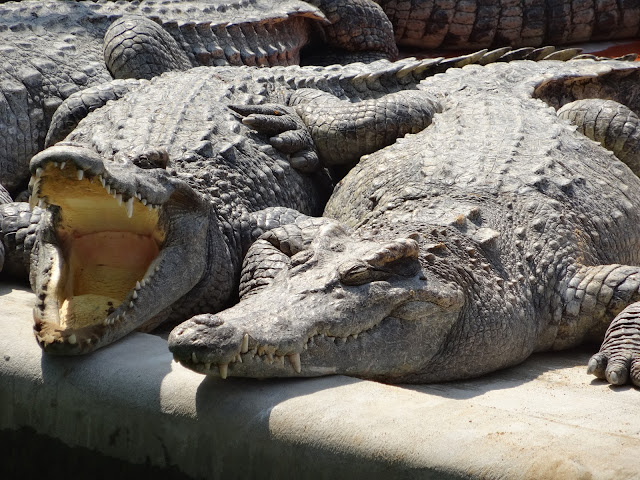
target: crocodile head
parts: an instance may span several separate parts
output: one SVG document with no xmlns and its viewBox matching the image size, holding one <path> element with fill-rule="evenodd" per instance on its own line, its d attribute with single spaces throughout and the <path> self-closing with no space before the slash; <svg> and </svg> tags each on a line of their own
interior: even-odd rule
<svg viewBox="0 0 640 480">
<path fill-rule="evenodd" d="M 203 273 L 208 218 L 205 203 L 186 183 L 170 175 L 165 168 L 169 158 L 163 150 L 129 159 L 105 161 L 95 151 L 73 144 L 58 144 L 33 157 L 31 164 L 31 204 L 41 206 L 43 213 L 31 262 L 31 283 L 37 298 L 34 314 L 36 338 L 46 352 L 57 354 L 79 354 L 91 351 L 115 340 L 132 331 L 153 328 L 170 313 L 172 303 L 184 296 L 200 279 Z"/>
<path fill-rule="evenodd" d="M 461 290 L 421 266 L 418 242 L 413 238 L 403 238 L 384 243 L 353 238 L 338 227 L 325 227 L 307 249 L 294 254 L 268 286 L 244 296 L 238 305 L 214 315 L 198 315 L 174 328 L 169 337 L 169 347 L 177 360 L 188 368 L 207 375 L 261 377 L 313 376 L 339 374 L 379 380 L 410 381 L 418 377 L 436 354 L 459 316 L 464 302 Z"/>
</svg>

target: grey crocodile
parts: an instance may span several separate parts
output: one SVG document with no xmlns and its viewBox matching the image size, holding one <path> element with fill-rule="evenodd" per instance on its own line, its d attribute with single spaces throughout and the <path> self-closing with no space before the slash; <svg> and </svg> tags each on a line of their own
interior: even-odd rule
<svg viewBox="0 0 640 480">
<path fill-rule="evenodd" d="M 425 79 L 419 87 L 435 96 L 442 105 L 430 126 L 362 159 L 337 186 L 326 207 L 324 219 L 297 218 L 295 222 L 267 232 L 251 247 L 245 261 L 241 302 L 217 314 L 201 314 L 173 329 L 168 347 L 182 364 L 198 372 L 215 376 L 279 377 L 342 374 L 388 382 L 436 382 L 473 377 L 522 362 L 535 351 L 559 350 L 602 339 L 613 317 L 640 298 L 640 178 L 611 152 L 576 129 L 598 138 L 599 133 L 619 138 L 615 151 L 624 152 L 638 124 L 640 66 L 632 62 L 576 60 L 565 63 L 549 61 L 471 65 Z M 628 381 L 630 368 L 633 382 L 640 386 L 640 343 L 637 313 L 640 307 L 634 306 L 613 323 L 601 352 L 592 358 L 588 370 L 616 385 Z M 601 114 L 584 114 L 583 106 L 592 101 Z M 556 114 L 558 108 L 579 124 L 574 126 Z"/>
<path fill-rule="evenodd" d="M 640 4 L 636 1 L 552 0 L 375 0 L 383 9 L 393 24 L 396 41 L 399 45 L 423 48 L 458 48 L 475 49 L 508 45 L 512 47 L 536 47 L 548 44 L 557 45 L 628 38 L 637 38 L 640 34 Z"/>
<path fill-rule="evenodd" d="M 395 63 L 384 61 L 340 67 L 198 67 L 185 72 L 169 72 L 150 80 L 113 81 L 129 92 L 88 114 L 63 140 L 32 157 L 31 200 L 34 218 L 29 219 L 24 204 L 10 204 L 0 209 L 0 223 L 11 228 L 3 231 L 5 249 L 18 260 L 6 259 L 15 265 L 30 255 L 30 280 L 37 299 L 34 313 L 36 337 L 46 353 L 83 354 L 107 344 L 136 329 L 150 330 L 162 322 L 176 323 L 198 313 L 221 310 L 237 298 L 241 260 L 251 242 L 263 232 L 295 220 L 301 214 L 320 214 L 332 184 L 325 168 L 318 169 L 319 158 L 324 164 L 343 164 L 395 141 L 396 137 L 421 130 L 431 121 L 433 101 L 414 86 L 433 69 L 442 68 L 440 60 L 406 60 Z M 89 91 L 74 93 L 65 103 L 71 103 Z"/>
<path fill-rule="evenodd" d="M 299 64 L 303 48 L 321 45 L 337 53 L 329 58 L 347 61 L 392 57 L 397 54 L 391 25 L 379 7 L 368 0 L 314 0 L 310 2 L 287 0 L 272 2 L 265 0 L 224 1 L 220 0 L 170 0 L 159 2 L 148 0 L 132 2 L 40 0 L 0 4 L 0 131 L 0 181 L 13 195 L 24 187 L 29 175 L 28 162 L 33 155 L 42 149 L 50 120 L 58 106 L 74 92 L 119 78 L 149 78 L 168 70 L 179 70 L 202 65 L 258 65 L 263 66 Z M 354 23 L 357 28 L 349 32 L 345 25 Z"/>
</svg>

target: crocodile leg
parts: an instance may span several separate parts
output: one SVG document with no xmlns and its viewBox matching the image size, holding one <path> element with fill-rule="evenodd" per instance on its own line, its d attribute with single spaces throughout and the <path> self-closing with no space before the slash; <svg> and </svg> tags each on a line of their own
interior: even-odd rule
<svg viewBox="0 0 640 480">
<path fill-rule="evenodd" d="M 588 372 L 615 384 L 625 384 L 629 377 L 629 368 L 632 368 L 632 381 L 640 385 L 640 326 L 638 322 L 639 303 L 640 295 L 640 267 L 616 264 L 607 265 L 587 266 L 578 267 L 568 280 L 561 283 L 561 300 L 556 306 L 560 315 L 554 314 L 555 319 L 561 317 L 558 324 L 549 326 L 546 334 L 541 337 L 547 341 L 553 337 L 553 342 L 550 346 L 553 350 L 568 348 L 579 344 L 584 340 L 596 341 L 604 337 L 604 342 L 599 353 L 590 360 Z"/>
<path fill-rule="evenodd" d="M 396 92 L 373 99 L 354 102 L 339 99 L 327 93 L 310 89 L 301 89 L 294 92 L 289 102 L 293 106 L 309 128 L 320 157 L 325 165 L 351 165 L 356 163 L 362 156 L 394 143 L 396 139 L 410 133 L 417 133 L 430 125 L 434 114 L 442 111 L 438 101 L 426 92 L 411 90 Z"/>
<path fill-rule="evenodd" d="M 323 217 L 311 217 L 304 215 L 300 215 L 293 222 L 284 224 L 261 235 L 250 247 L 243 261 L 240 285 L 240 298 L 242 299 L 249 295 L 253 295 L 272 283 L 277 274 L 282 270 L 296 264 L 298 259 L 292 259 L 295 255 L 307 250 L 312 241 L 319 235 L 321 228 L 342 228 L 336 221 Z"/>
<path fill-rule="evenodd" d="M 578 127 L 578 131 L 595 141 L 599 142 L 606 148 L 610 150 L 632 170 L 636 175 L 640 175 L 640 131 L 638 127 L 640 120 L 636 114 L 626 106 L 613 100 L 591 99 L 584 99 L 568 103 L 558 110 L 558 116 L 568 120 Z"/>
<path fill-rule="evenodd" d="M 91 112 L 105 105 L 108 101 L 118 99 L 122 97 L 127 93 L 141 84 L 140 80 L 132 79 L 125 80 L 116 80 L 93 87 L 82 90 L 73 94 L 63 102 L 53 115 L 45 141 L 45 148 L 46 148 L 62 140 L 76 128 L 77 124 Z"/>
<path fill-rule="evenodd" d="M 311 134 L 302 120 L 292 108 L 279 105 L 263 104 L 261 105 L 232 105 L 228 108 L 243 116 L 242 122 L 254 129 L 270 136 L 269 141 L 273 147 L 282 152 L 289 155 L 290 164 L 299 171 L 306 172 L 311 172 L 319 168 L 319 160 Z"/>
<path fill-rule="evenodd" d="M 637 386 L 640 386 L 640 303 L 635 303 L 630 305 L 614 318 L 605 335 L 605 339 L 598 353 L 592 356 L 589 362 L 587 373 L 592 374 L 601 379 L 605 379 L 610 383 L 616 385 L 624 384 L 630 381 Z"/>
<path fill-rule="evenodd" d="M 423 91 L 409 90 L 396 92 L 376 98 L 354 102 L 340 99 L 328 93 L 313 89 L 303 88 L 295 91 L 291 96 L 288 103 L 293 106 L 306 127 L 301 126 L 293 120 L 291 112 L 282 107 L 266 106 L 233 106 L 234 110 L 244 115 L 249 115 L 242 121 L 259 131 L 272 135 L 277 131 L 285 129 L 281 125 L 284 120 L 280 110 L 288 112 L 286 121 L 291 123 L 291 129 L 287 127 L 286 136 L 271 137 L 271 144 L 285 153 L 293 145 L 304 144 L 303 157 L 299 162 L 307 170 L 311 170 L 314 166 L 312 161 L 304 161 L 306 153 L 311 151 L 305 131 L 308 130 L 321 160 L 324 166 L 350 166 L 356 163 L 362 156 L 392 144 L 398 138 L 410 133 L 417 133 L 430 125 L 434 114 L 441 112 L 441 106 L 437 100 Z"/>
</svg>

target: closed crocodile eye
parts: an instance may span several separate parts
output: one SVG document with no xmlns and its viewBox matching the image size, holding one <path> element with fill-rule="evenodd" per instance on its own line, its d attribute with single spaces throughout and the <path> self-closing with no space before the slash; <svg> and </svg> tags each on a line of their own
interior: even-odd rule
<svg viewBox="0 0 640 480">
<path fill-rule="evenodd" d="M 338 270 L 340 282 L 346 285 L 362 285 L 376 279 L 376 276 L 369 265 L 362 262 L 348 262 L 340 266 Z"/>
</svg>

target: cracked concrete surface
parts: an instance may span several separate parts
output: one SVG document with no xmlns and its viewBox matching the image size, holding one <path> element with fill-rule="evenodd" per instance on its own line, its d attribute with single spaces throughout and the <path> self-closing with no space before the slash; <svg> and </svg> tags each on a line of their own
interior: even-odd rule
<svg viewBox="0 0 640 480">
<path fill-rule="evenodd" d="M 140 332 L 87 356 L 77 358 L 44 356 L 33 337 L 31 312 L 34 296 L 23 287 L 3 284 L 0 293 L 0 431 L 29 427 L 72 446 L 86 447 L 134 463 L 146 463 L 162 467 L 172 465 L 194 478 L 348 478 L 460 478 L 521 479 L 576 478 L 619 479 L 640 477 L 637 453 L 640 449 L 640 392 L 632 387 L 613 388 L 586 375 L 587 350 L 535 355 L 522 365 L 477 380 L 420 386 L 391 386 L 339 376 L 314 379 L 264 381 L 207 379 L 174 363 L 163 339 Z"/>
</svg>

